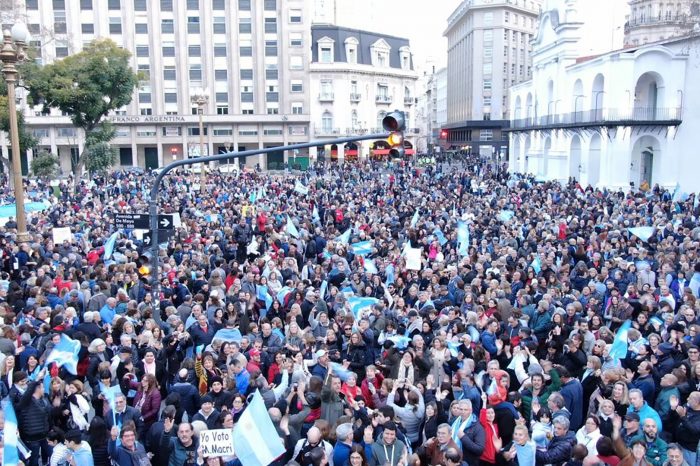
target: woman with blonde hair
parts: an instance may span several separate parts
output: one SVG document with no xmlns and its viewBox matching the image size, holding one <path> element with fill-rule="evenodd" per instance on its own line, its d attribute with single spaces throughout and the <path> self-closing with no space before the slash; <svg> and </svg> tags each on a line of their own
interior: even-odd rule
<svg viewBox="0 0 700 466">
<path fill-rule="evenodd" d="M 445 379 L 449 380 L 446 375 L 443 365 L 451 359 L 451 355 L 449 350 L 445 345 L 445 339 L 442 337 L 438 337 L 433 340 L 433 346 L 430 350 L 430 356 L 432 360 L 432 365 L 430 373 L 433 377 L 436 386 L 440 386 Z"/>
</svg>

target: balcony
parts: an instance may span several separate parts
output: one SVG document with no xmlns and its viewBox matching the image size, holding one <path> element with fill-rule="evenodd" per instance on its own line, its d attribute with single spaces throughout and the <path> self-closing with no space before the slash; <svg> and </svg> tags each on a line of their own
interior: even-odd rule
<svg viewBox="0 0 700 466">
<path fill-rule="evenodd" d="M 392 97 L 387 95 L 377 95 L 375 101 L 378 104 L 391 104 L 392 102 Z"/>
<path fill-rule="evenodd" d="M 409 96 L 405 96 L 404 99 L 404 105 L 406 106 L 410 106 L 414 104 L 415 102 L 415 98 Z"/>
<path fill-rule="evenodd" d="M 670 15 L 651 17 L 644 17 L 630 18 L 625 25 L 625 30 L 626 32 L 633 28 L 646 26 L 669 25 L 685 25 L 692 26 L 697 21 L 694 17 L 684 14 L 678 14 L 674 15 Z"/>
<path fill-rule="evenodd" d="M 320 102 L 333 102 L 334 100 L 334 93 L 330 92 L 323 92 L 319 94 L 319 98 L 318 98 Z"/>
<path fill-rule="evenodd" d="M 360 102 L 361 98 L 361 94 L 357 93 L 351 93 L 350 96 L 350 101 L 353 102 Z"/>
<path fill-rule="evenodd" d="M 322 137 L 337 136 L 341 136 L 341 128 L 335 128 L 320 126 L 321 127 L 315 126 L 314 129 L 315 136 Z"/>
<path fill-rule="evenodd" d="M 678 126 L 682 121 L 682 108 L 657 108 L 640 107 L 631 109 L 601 109 L 559 114 L 555 114 L 523 119 L 512 120 L 510 127 L 507 131 L 538 130 L 543 129 L 605 127 L 630 126 Z"/>
</svg>

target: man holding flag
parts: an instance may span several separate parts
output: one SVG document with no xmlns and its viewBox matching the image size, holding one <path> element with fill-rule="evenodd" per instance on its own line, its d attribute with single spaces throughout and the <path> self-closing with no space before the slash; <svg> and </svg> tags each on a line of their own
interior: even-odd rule
<svg viewBox="0 0 700 466">
<path fill-rule="evenodd" d="M 17 405 L 16 410 L 19 415 L 20 437 L 31 453 L 29 460 L 26 462 L 26 466 L 38 466 L 41 458 L 43 464 L 47 464 L 50 451 L 47 438 L 50 427 L 49 423 L 50 407 L 44 396 L 44 383 L 40 380 L 29 382 L 25 391 L 21 396 Z"/>
</svg>

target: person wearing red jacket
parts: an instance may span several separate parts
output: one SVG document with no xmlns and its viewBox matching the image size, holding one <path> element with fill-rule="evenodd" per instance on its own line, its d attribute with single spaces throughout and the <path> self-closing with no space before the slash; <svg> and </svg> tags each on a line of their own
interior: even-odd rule
<svg viewBox="0 0 700 466">
<path fill-rule="evenodd" d="M 370 384 L 374 385 L 376 391 L 380 390 L 384 378 L 380 371 L 373 365 L 369 365 L 366 369 L 366 377 L 361 383 L 361 392 L 366 402 L 366 406 L 371 409 L 375 409 L 372 393 L 369 386 Z"/>
<path fill-rule="evenodd" d="M 495 422 L 496 416 L 493 406 L 486 406 L 487 400 L 487 396 L 484 392 L 482 395 L 482 405 L 487 407 L 481 409 L 479 419 L 485 433 L 485 444 L 483 452 L 480 458 L 482 466 L 494 466 L 496 463 L 496 458 L 502 447 L 502 441 L 499 435 L 498 426 Z"/>
</svg>

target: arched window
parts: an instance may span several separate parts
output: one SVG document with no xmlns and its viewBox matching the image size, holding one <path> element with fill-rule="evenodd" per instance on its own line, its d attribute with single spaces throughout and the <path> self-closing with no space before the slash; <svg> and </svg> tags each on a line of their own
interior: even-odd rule
<svg viewBox="0 0 700 466">
<path fill-rule="evenodd" d="M 383 127 L 382 123 L 385 116 L 386 116 L 386 112 L 384 111 L 380 111 L 377 115 L 377 123 L 376 127 L 381 129 Z"/>
<path fill-rule="evenodd" d="M 351 126 L 353 130 L 358 129 L 359 126 L 358 121 L 358 117 L 357 110 L 352 110 L 351 115 Z"/>
<path fill-rule="evenodd" d="M 333 117 L 331 112 L 329 111 L 325 111 L 322 115 L 322 128 L 324 132 L 331 132 L 333 127 Z"/>
</svg>

